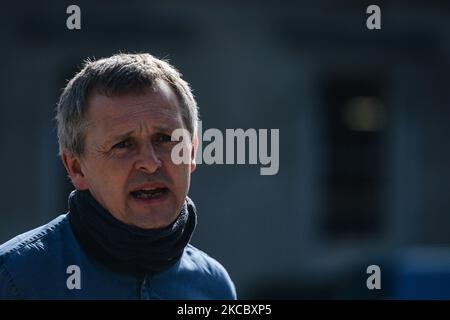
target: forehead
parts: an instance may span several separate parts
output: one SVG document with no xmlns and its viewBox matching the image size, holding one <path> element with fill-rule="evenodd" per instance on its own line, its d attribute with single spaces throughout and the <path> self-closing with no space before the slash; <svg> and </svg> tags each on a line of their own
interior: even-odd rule
<svg viewBox="0 0 450 320">
<path fill-rule="evenodd" d="M 88 99 L 87 104 L 87 125 L 88 129 L 104 129 L 112 132 L 118 129 L 133 126 L 137 124 L 141 125 L 144 124 L 152 126 L 165 127 L 182 127 L 181 107 L 177 96 L 172 88 L 166 82 L 159 82 L 153 88 L 149 88 L 139 93 L 131 93 L 109 96 L 96 92 L 92 93 Z"/>
</svg>

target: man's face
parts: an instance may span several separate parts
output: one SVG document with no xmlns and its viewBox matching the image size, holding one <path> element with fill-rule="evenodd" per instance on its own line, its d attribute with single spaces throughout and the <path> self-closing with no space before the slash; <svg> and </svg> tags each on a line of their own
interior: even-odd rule
<svg viewBox="0 0 450 320">
<path fill-rule="evenodd" d="M 175 165 L 171 159 L 171 150 L 179 141 L 171 141 L 172 131 L 178 128 L 186 128 L 182 120 L 181 109 L 177 96 L 167 83 L 160 81 L 154 90 L 150 88 L 141 94 L 126 94 L 110 97 L 97 93 L 90 94 L 87 105 L 87 115 L 88 125 L 85 131 L 84 154 L 80 157 L 63 155 L 63 160 L 76 188 L 80 190 L 89 190 L 95 199 L 115 217 L 124 223 L 142 228 L 162 228 L 173 222 L 181 210 L 190 185 L 190 174 L 195 168 L 195 152 L 197 140 L 182 142 L 187 143 L 191 154 L 190 163 Z"/>
</svg>

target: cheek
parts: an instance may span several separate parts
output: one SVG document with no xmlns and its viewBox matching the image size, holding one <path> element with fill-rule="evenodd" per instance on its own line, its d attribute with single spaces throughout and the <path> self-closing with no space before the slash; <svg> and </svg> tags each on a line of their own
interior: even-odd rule
<svg viewBox="0 0 450 320">
<path fill-rule="evenodd" d="M 167 170 L 173 183 L 180 192 L 184 192 L 187 187 L 188 187 L 190 179 L 190 165 L 188 164 L 184 164 L 176 165 L 171 162 Z"/>
<path fill-rule="evenodd" d="M 94 165 L 90 167 L 88 173 L 90 177 L 87 177 L 94 183 L 101 184 L 99 187 L 106 189 L 109 189 L 121 186 L 126 182 L 127 178 L 132 167 L 132 163 L 131 159 L 105 159 L 102 161 L 97 161 Z"/>
</svg>

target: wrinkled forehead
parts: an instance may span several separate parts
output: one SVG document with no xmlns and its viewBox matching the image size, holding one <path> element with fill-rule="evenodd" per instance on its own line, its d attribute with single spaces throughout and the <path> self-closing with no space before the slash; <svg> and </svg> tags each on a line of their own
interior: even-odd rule
<svg viewBox="0 0 450 320">
<path fill-rule="evenodd" d="M 155 88 L 149 88 L 139 93 L 129 93 L 117 95 L 107 95 L 95 92 L 89 97 L 87 105 L 86 124 L 86 128 L 99 127 L 105 127 L 111 129 L 125 125 L 131 125 L 135 123 L 147 123 L 147 125 L 174 127 L 174 128 L 183 127 L 183 124 L 180 104 L 176 95 L 168 84 L 163 83 Z"/>
</svg>

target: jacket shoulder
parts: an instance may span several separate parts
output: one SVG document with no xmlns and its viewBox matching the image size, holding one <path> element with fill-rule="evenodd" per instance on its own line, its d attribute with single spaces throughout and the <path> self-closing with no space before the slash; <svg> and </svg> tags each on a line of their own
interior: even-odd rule
<svg viewBox="0 0 450 320">
<path fill-rule="evenodd" d="M 185 268 L 192 269 L 198 269 L 205 279 L 209 284 L 211 290 L 217 293 L 216 299 L 233 300 L 237 299 L 235 286 L 228 273 L 222 264 L 203 251 L 190 244 L 185 248 L 183 263 Z"/>
<path fill-rule="evenodd" d="M 28 252 L 43 249 L 42 246 L 45 245 L 47 239 L 52 237 L 55 231 L 62 225 L 67 222 L 66 215 L 61 215 L 53 220 L 46 224 L 24 233 L 17 236 L 6 242 L 0 246 L 0 266 L 4 263 L 10 258 L 18 255 L 22 256 Z"/>
<path fill-rule="evenodd" d="M 38 269 L 51 265 L 47 262 L 53 261 L 51 246 L 61 242 L 61 238 L 60 231 L 68 221 L 65 215 L 61 215 L 47 224 L 17 236 L 6 242 L 0 246 L 0 299 L 20 298 L 20 282 L 25 279 L 32 278 L 41 274 Z M 52 272 L 52 270 L 47 270 L 47 272 Z"/>
</svg>

